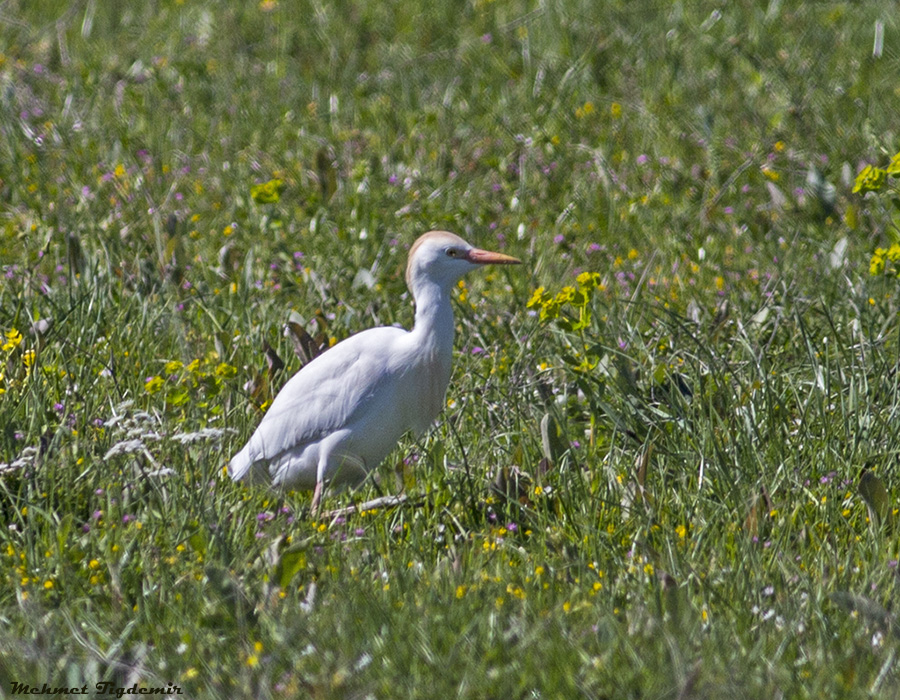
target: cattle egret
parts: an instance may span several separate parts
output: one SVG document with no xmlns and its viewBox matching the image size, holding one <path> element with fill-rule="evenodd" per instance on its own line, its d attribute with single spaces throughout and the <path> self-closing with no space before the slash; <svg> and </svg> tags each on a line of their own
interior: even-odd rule
<svg viewBox="0 0 900 700">
<path fill-rule="evenodd" d="M 353 335 L 307 364 L 282 388 L 246 445 L 228 464 L 232 480 L 266 484 L 287 489 L 314 489 L 312 512 L 316 514 L 325 485 L 357 484 L 379 465 L 406 432 L 423 433 L 442 410 L 450 377 L 454 331 L 451 289 L 468 271 L 487 264 L 518 264 L 522 261 L 504 254 L 475 248 L 455 234 L 435 230 L 419 237 L 410 250 L 405 279 L 415 301 L 415 321 L 411 332 L 397 327 L 377 327 Z"/>
</svg>

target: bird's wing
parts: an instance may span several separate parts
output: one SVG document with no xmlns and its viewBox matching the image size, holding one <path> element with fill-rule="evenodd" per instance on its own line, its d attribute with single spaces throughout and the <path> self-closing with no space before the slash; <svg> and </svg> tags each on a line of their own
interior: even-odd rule
<svg viewBox="0 0 900 700">
<path fill-rule="evenodd" d="M 295 450 L 344 426 L 391 382 L 398 369 L 398 364 L 392 361 L 390 346 L 408 333 L 400 328 L 384 327 L 368 330 L 350 337 L 315 359 L 294 375 L 280 391 L 247 444 L 230 462 L 229 471 L 233 480 L 241 480 L 255 463 L 269 461 L 289 450 Z"/>
</svg>

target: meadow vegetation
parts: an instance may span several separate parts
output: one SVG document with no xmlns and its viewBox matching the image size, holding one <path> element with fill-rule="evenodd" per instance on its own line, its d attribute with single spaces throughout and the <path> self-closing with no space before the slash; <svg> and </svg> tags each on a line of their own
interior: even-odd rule
<svg viewBox="0 0 900 700">
<path fill-rule="evenodd" d="M 893 3 L 444 0 L 287 2 L 9 0 L 0 10 L 0 694 L 18 683 L 180 685 L 190 697 L 323 698 L 856 698 L 900 696 L 896 490 L 900 417 L 898 354 L 900 26 Z M 456 293 L 457 351 L 446 411 L 426 438 L 404 441 L 365 487 L 325 498 L 330 516 L 310 519 L 308 493 L 277 494 L 232 484 L 222 470 L 253 429 L 276 391 L 302 363 L 287 322 L 323 348 L 373 324 L 411 324 L 413 310 L 403 277 L 407 249 L 418 234 L 436 228 L 454 230 L 476 245 L 522 257 L 526 265 L 472 274 Z M 346 508 L 378 496 L 403 492 L 408 501 L 394 508 Z"/>
</svg>

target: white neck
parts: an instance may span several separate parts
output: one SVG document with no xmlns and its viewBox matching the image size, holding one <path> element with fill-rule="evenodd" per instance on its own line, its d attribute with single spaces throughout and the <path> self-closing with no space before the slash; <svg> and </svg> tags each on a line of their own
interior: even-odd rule
<svg viewBox="0 0 900 700">
<path fill-rule="evenodd" d="M 449 357 L 452 353 L 455 325 L 449 290 L 432 281 L 420 278 L 413 286 L 413 294 L 416 306 L 414 327 L 412 333 L 419 337 L 419 341 L 424 345 L 430 345 L 430 350 Z"/>
</svg>

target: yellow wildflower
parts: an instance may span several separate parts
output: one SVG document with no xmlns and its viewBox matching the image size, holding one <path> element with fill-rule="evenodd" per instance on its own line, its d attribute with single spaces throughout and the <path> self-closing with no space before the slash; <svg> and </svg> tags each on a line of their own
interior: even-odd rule
<svg viewBox="0 0 900 700">
<path fill-rule="evenodd" d="M 560 305 L 556 300 L 551 298 L 545 301 L 540 312 L 540 320 L 544 321 L 545 320 L 558 318 L 560 310 Z"/>
<path fill-rule="evenodd" d="M 880 190 L 885 183 L 887 171 L 868 164 L 857 176 L 852 191 L 854 193 L 863 193 Z"/>
<path fill-rule="evenodd" d="M 177 361 L 171 361 L 166 363 L 164 370 L 166 374 L 173 374 L 177 372 L 183 368 L 183 362 Z"/>
<path fill-rule="evenodd" d="M 895 243 L 890 246 L 887 252 L 887 256 L 890 261 L 895 262 L 900 261 L 900 244 Z"/>
<path fill-rule="evenodd" d="M 276 178 L 264 183 L 252 186 L 251 189 L 251 196 L 254 201 L 258 203 L 277 203 L 280 199 L 280 195 L 285 186 L 283 180 Z"/>
<path fill-rule="evenodd" d="M 544 300 L 545 288 L 542 286 L 536 289 L 530 299 L 527 303 L 526 308 L 530 308 L 529 309 L 542 304 Z"/>
<path fill-rule="evenodd" d="M 217 376 L 224 377 L 228 378 L 233 377 L 237 374 L 237 369 L 233 366 L 229 365 L 226 363 L 220 363 L 217 367 L 215 372 Z"/>
<path fill-rule="evenodd" d="M 768 179 L 774 182 L 780 180 L 780 175 L 774 170 L 766 165 L 761 169 L 764 176 Z"/>
<path fill-rule="evenodd" d="M 900 176 L 900 153 L 896 153 L 891 160 L 890 163 L 886 169 L 887 173 L 895 177 Z"/>
<path fill-rule="evenodd" d="M 876 248 L 870 260 L 870 275 L 876 276 L 882 274 L 886 268 L 886 260 L 896 264 L 900 259 L 900 244 L 895 243 L 888 249 L 880 248 Z"/>
<path fill-rule="evenodd" d="M 558 305 L 562 305 L 571 301 L 575 298 L 575 288 L 571 286 L 566 286 L 557 294 L 554 301 Z"/>
<path fill-rule="evenodd" d="M 886 250 L 882 248 L 876 248 L 870 261 L 870 267 L 869 269 L 870 275 L 875 276 L 879 275 L 884 271 Z"/>
<path fill-rule="evenodd" d="M 593 103 L 587 100 L 584 105 L 580 107 L 575 110 L 575 114 L 576 118 L 580 119 L 584 117 L 588 116 L 593 113 L 595 108 Z"/>
<path fill-rule="evenodd" d="M 13 350 L 21 344 L 23 338 L 21 333 L 17 329 L 13 328 L 3 334 L 5 339 L 1 349 L 7 352 Z"/>
<path fill-rule="evenodd" d="M 600 274 L 595 272 L 583 272 L 575 279 L 582 288 L 596 287 L 594 288 L 600 287 Z"/>
<path fill-rule="evenodd" d="M 507 593 L 508 593 L 519 599 L 525 599 L 526 595 L 523 589 L 511 583 L 507 585 Z"/>
</svg>

